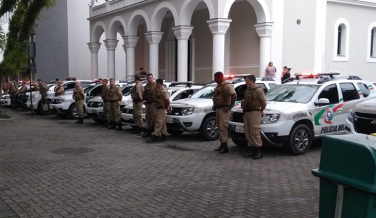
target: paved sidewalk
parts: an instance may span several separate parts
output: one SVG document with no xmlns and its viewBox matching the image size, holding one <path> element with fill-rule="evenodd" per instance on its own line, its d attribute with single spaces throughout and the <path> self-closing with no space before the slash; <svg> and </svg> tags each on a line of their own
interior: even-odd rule
<svg viewBox="0 0 376 218">
<path fill-rule="evenodd" d="M 319 180 L 311 174 L 311 169 L 318 168 L 321 145 L 314 145 L 310 152 L 303 156 L 290 156 L 281 149 L 266 149 L 264 159 L 258 161 L 243 158 L 238 147 L 230 142 L 230 154 L 220 155 L 212 150 L 218 146 L 218 142 L 207 142 L 202 140 L 198 134 L 184 134 L 177 138 L 169 137 L 166 143 L 148 144 L 138 137 L 129 134 L 129 129 L 119 132 L 102 128 L 89 119 L 85 119 L 85 125 L 76 125 L 73 120 L 51 116 L 41 117 L 37 115 L 31 118 L 29 113 L 6 110 L 16 119 L 8 121 L 0 121 L 0 217 L 180 217 L 264 217 L 299 218 L 318 217 L 318 190 Z"/>
</svg>

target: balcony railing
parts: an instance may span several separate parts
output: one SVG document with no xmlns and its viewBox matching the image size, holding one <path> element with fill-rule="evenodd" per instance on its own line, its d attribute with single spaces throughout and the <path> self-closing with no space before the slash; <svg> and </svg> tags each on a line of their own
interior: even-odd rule
<svg viewBox="0 0 376 218">
<path fill-rule="evenodd" d="M 110 1 L 107 1 L 106 3 L 99 5 L 90 7 L 90 17 L 94 17 L 99 15 L 113 11 L 124 8 L 140 3 L 141 2 L 148 1 L 150 0 L 114 0 Z"/>
</svg>

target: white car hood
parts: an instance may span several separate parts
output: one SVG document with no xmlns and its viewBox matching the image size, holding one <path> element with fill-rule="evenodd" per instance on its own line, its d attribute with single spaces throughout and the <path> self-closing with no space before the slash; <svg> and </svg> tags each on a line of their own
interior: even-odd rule
<svg viewBox="0 0 376 218">
<path fill-rule="evenodd" d="M 213 101 L 212 99 L 196 98 L 194 99 L 188 98 L 186 99 L 175 101 L 172 103 L 171 104 L 172 107 L 196 107 L 201 108 L 212 107 L 213 105 Z"/>
<path fill-rule="evenodd" d="M 273 114 L 275 113 L 287 115 L 292 114 L 298 112 L 307 111 L 307 104 L 300 103 L 280 102 L 274 102 L 268 101 L 267 104 L 266 109 L 265 107 L 264 113 Z M 233 109 L 233 111 L 238 112 L 242 112 L 242 110 L 240 106 L 237 107 Z"/>
<path fill-rule="evenodd" d="M 367 100 L 363 102 L 356 105 L 354 111 L 356 112 L 365 113 L 369 113 L 376 114 L 376 98 L 372 98 L 374 99 Z"/>
<path fill-rule="evenodd" d="M 53 99 L 67 99 L 72 100 L 73 98 L 72 94 L 68 94 L 66 93 L 63 95 L 54 97 Z"/>
</svg>

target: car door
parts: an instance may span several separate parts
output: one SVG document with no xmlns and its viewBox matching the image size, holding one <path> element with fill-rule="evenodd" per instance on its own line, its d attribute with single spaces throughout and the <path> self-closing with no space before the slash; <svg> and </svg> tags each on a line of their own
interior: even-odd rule
<svg viewBox="0 0 376 218">
<path fill-rule="evenodd" d="M 315 99 L 315 107 L 312 112 L 314 119 L 314 127 L 315 135 L 324 135 L 334 133 L 340 130 L 344 129 L 344 125 L 342 126 L 338 126 L 339 123 L 344 124 L 344 122 L 341 122 L 341 114 L 342 114 L 340 94 L 341 94 L 339 90 L 339 84 L 333 83 L 325 86 L 319 93 Z M 318 100 L 324 98 L 329 100 L 329 104 L 323 105 L 318 105 Z"/>
</svg>

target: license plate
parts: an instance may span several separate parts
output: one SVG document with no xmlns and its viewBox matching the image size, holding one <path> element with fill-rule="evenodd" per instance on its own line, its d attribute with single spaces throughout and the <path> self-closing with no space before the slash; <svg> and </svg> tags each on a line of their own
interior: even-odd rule
<svg viewBox="0 0 376 218">
<path fill-rule="evenodd" d="M 173 118 L 169 117 L 166 117 L 166 123 L 173 123 Z"/>
<path fill-rule="evenodd" d="M 238 126 L 235 127 L 235 132 L 240 133 L 244 133 L 244 127 Z"/>
</svg>

